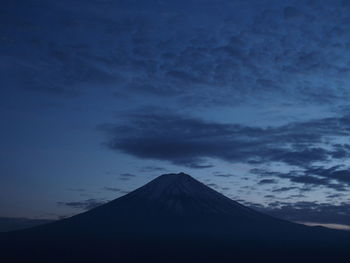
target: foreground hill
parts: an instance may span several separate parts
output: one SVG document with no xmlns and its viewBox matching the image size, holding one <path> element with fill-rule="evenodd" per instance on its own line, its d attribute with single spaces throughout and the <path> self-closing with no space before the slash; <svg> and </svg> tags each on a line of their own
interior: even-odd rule
<svg viewBox="0 0 350 263">
<path fill-rule="evenodd" d="M 163 175 L 130 193 L 92 210 L 63 220 L 30 229 L 0 235 L 1 255 L 6 262 L 258 262 L 265 260 L 283 262 L 346 262 L 349 257 L 350 233 L 317 227 L 310 227 L 285 221 L 254 211 L 228 198 L 184 173 Z"/>
</svg>

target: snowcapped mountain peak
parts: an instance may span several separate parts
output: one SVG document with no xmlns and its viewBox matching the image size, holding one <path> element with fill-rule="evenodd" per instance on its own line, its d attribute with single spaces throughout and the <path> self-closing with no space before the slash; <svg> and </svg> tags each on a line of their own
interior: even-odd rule
<svg viewBox="0 0 350 263">
<path fill-rule="evenodd" d="M 254 212 L 237 203 L 214 190 L 185 173 L 172 173 L 168 174 L 164 174 L 156 178 L 142 187 L 132 192 L 125 197 L 129 201 L 133 200 L 135 203 L 135 207 L 142 202 L 142 208 L 148 207 L 148 211 L 156 210 L 172 214 L 193 216 L 194 214 L 198 215 L 205 214 L 221 214 L 239 216 L 243 215 L 250 217 Z"/>
<path fill-rule="evenodd" d="M 193 188 L 195 184 L 201 184 L 201 183 L 189 175 L 182 172 L 180 173 L 174 173 L 164 174 L 156 178 L 147 184 L 146 185 L 164 190 L 165 188 L 172 187 L 188 187 L 190 183 L 191 184 Z"/>
<path fill-rule="evenodd" d="M 196 195 L 204 191 L 205 193 L 209 188 L 195 179 L 189 175 L 182 172 L 180 173 L 176 173 L 164 174 L 156 178 L 150 182 L 140 189 L 145 190 L 150 197 L 158 198 L 166 196 L 172 196 L 173 198 L 179 195 Z"/>
<path fill-rule="evenodd" d="M 176 181 L 181 180 L 185 180 L 194 179 L 189 175 L 185 173 L 181 172 L 179 173 L 174 173 L 164 174 L 156 178 L 153 182 L 156 181 L 160 183 L 160 182 L 170 184 L 175 182 Z"/>
</svg>

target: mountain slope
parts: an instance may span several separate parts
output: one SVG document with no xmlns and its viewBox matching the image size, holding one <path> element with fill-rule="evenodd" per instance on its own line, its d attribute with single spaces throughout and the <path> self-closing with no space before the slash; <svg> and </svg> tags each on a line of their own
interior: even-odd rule
<svg viewBox="0 0 350 263">
<path fill-rule="evenodd" d="M 0 218 L 0 232 L 5 232 L 19 230 L 33 227 L 49 223 L 54 221 L 55 220 L 43 219 L 39 219 L 21 218 L 1 217 Z"/>
<path fill-rule="evenodd" d="M 254 261 L 263 258 L 280 260 L 288 254 L 290 260 L 294 257 L 300 260 L 311 256 L 319 260 L 337 256 L 339 260 L 348 255 L 346 249 L 350 241 L 350 235 L 344 232 L 304 226 L 271 217 L 245 207 L 199 182 L 188 175 L 182 173 L 163 175 L 140 188 L 126 195 L 90 211 L 53 223 L 26 230 L 10 233 L 3 237 L 8 257 L 19 260 L 23 254 L 37 262 L 47 262 L 48 257 L 53 262 L 84 262 L 89 261 L 96 262 L 100 259 L 127 262 L 139 262 L 143 258 L 157 262 L 197 261 L 200 257 L 203 262 L 211 262 L 215 259 L 228 260 L 245 258 L 245 260 Z M 174 254 L 172 258 L 168 258 L 169 253 Z"/>
</svg>

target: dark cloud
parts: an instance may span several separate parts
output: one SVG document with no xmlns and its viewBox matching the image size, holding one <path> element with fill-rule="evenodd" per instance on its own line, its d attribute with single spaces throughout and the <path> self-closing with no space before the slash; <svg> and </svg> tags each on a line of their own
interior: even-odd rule
<svg viewBox="0 0 350 263">
<path fill-rule="evenodd" d="M 339 224 L 350 225 L 350 205 L 346 203 L 342 203 L 337 205 L 329 203 L 323 203 L 300 201 L 302 202 L 291 203 L 281 202 L 277 202 L 271 203 L 266 206 L 257 205 L 251 204 L 251 208 L 252 207 L 258 210 L 277 217 L 292 221 L 308 222 L 312 222 L 332 224 Z"/>
<path fill-rule="evenodd" d="M 303 168 L 299 170 L 293 170 L 284 173 L 280 172 L 269 171 L 262 169 L 251 169 L 250 172 L 257 175 L 264 176 L 272 176 L 277 177 L 282 179 L 286 179 L 294 183 L 298 183 L 311 186 L 325 186 L 334 189 L 338 191 L 346 191 L 348 186 L 350 185 L 347 180 L 346 171 L 342 170 L 336 170 L 340 166 L 334 166 L 336 167 L 326 169 L 321 167 L 315 168 Z M 305 191 L 309 191 L 309 188 L 300 188 L 299 190 Z M 338 177 L 333 175 L 333 173 L 342 175 Z M 287 191 L 290 188 L 296 188 L 298 187 L 287 187 Z M 345 173 L 345 178 L 343 177 Z M 273 191 L 279 191 L 278 190 Z"/>
<path fill-rule="evenodd" d="M 260 185 L 273 184 L 277 183 L 277 181 L 273 179 L 265 179 L 261 180 L 257 183 Z"/>
<path fill-rule="evenodd" d="M 329 168 L 319 167 L 313 167 L 305 171 L 305 174 L 311 175 L 315 175 L 329 180 L 335 180 L 339 182 L 346 183 L 344 184 L 350 185 L 350 170 L 348 169 L 342 169 L 345 167 L 341 165 L 340 166 L 338 165 L 339 166 L 334 166 Z"/>
<path fill-rule="evenodd" d="M 120 177 L 135 177 L 136 175 L 129 173 L 124 173 L 120 174 Z"/>
<path fill-rule="evenodd" d="M 86 210 L 90 210 L 99 206 L 105 203 L 106 203 L 106 201 L 94 199 L 89 199 L 82 201 L 64 202 L 58 202 L 57 204 L 60 206 L 65 206 L 77 209 Z"/>
<path fill-rule="evenodd" d="M 186 117 L 169 113 L 152 112 L 129 115 L 127 122 L 115 125 L 109 124 L 101 125 L 99 129 L 106 132 L 111 137 L 106 146 L 113 150 L 118 150 L 145 159 L 167 160 L 175 164 L 195 168 L 208 168 L 213 166 L 206 162 L 206 158 L 215 158 L 230 161 L 258 164 L 270 162 L 281 162 L 289 165 L 306 168 L 317 162 L 325 162 L 343 159 L 350 155 L 350 149 L 347 145 L 331 144 L 332 138 L 341 138 L 350 135 L 350 124 L 349 117 L 329 118 L 289 124 L 277 127 L 259 128 L 233 124 L 226 124 L 204 121 L 200 119 Z M 308 179 L 303 177 L 291 178 L 293 180 L 305 181 Z"/>
<path fill-rule="evenodd" d="M 174 161 L 174 164 L 178 165 L 183 166 L 194 169 L 200 169 L 211 168 L 215 166 L 199 158 L 189 158 L 187 159 L 178 159 Z"/>
<path fill-rule="evenodd" d="M 337 194 L 331 194 L 327 195 L 328 200 L 329 199 L 331 199 L 343 197 L 346 195 L 339 193 L 335 193 Z"/>
<path fill-rule="evenodd" d="M 298 187 L 282 187 L 280 188 L 274 189 L 271 191 L 276 193 L 279 192 L 284 192 L 292 190 L 298 189 Z"/>
<path fill-rule="evenodd" d="M 151 172 L 163 172 L 168 170 L 162 167 L 154 166 L 146 166 L 139 169 L 141 170 L 138 171 L 142 172 L 146 172 L 144 173 Z"/>
<path fill-rule="evenodd" d="M 223 178 L 233 177 L 234 175 L 233 174 L 225 173 L 215 173 L 212 175 L 219 177 L 225 177 Z"/>
<path fill-rule="evenodd" d="M 293 200 L 291 199 L 295 198 L 305 198 L 306 196 L 302 194 L 293 194 L 295 195 L 290 195 L 287 199 Z"/>
<path fill-rule="evenodd" d="M 180 1 L 176 6 L 170 1 L 151 1 L 148 5 L 106 1 L 78 1 L 74 7 L 66 0 L 50 5 L 38 0 L 29 8 L 25 5 L 16 6 L 5 5 L 1 22 L 6 37 L 0 39 L 6 55 L 2 59 L 9 65 L 7 75 L 14 79 L 21 76 L 20 86 L 28 89 L 66 97 L 74 97 L 86 91 L 86 86 L 111 87 L 119 93 L 126 93 L 132 97 L 142 93 L 157 97 L 170 97 L 187 105 L 229 104 L 234 105 L 259 93 L 259 98 L 284 96 L 315 103 L 328 103 L 341 100 L 345 101 L 350 97 L 346 89 L 349 70 L 347 60 L 349 54 L 347 39 L 349 38 L 347 13 L 341 0 L 310 7 L 307 0 L 294 5 L 290 1 L 284 2 L 270 0 L 261 5 L 256 1 L 226 1 L 202 3 L 200 9 L 196 0 Z M 25 52 L 29 48 L 34 52 Z"/>
<path fill-rule="evenodd" d="M 116 192 L 120 192 L 121 190 L 121 189 L 113 187 L 105 187 L 102 189 L 109 191 Z"/>
<path fill-rule="evenodd" d="M 129 173 L 122 173 L 118 175 L 120 176 L 119 177 L 118 179 L 123 181 L 127 181 L 131 179 L 136 176 L 136 175 Z"/>
</svg>

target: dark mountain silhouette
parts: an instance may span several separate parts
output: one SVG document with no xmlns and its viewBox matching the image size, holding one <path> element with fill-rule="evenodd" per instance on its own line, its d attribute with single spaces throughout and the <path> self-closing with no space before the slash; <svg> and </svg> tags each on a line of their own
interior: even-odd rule
<svg viewBox="0 0 350 263">
<path fill-rule="evenodd" d="M 350 244 L 350 233 L 318 227 L 310 227 L 281 220 L 255 211 L 239 204 L 183 173 L 162 175 L 149 183 L 124 196 L 84 213 L 56 222 L 25 230 L 2 234 L 0 238 L 3 262 L 227 262 L 258 262 L 262 261 L 295 262 L 336 262 L 345 261 L 350 254 L 347 250 Z"/>
<path fill-rule="evenodd" d="M 43 219 L 39 219 L 21 218 L 1 217 L 0 218 L 0 232 L 5 232 L 19 230 L 33 227 L 49 223 L 54 221 L 55 220 Z"/>
</svg>

